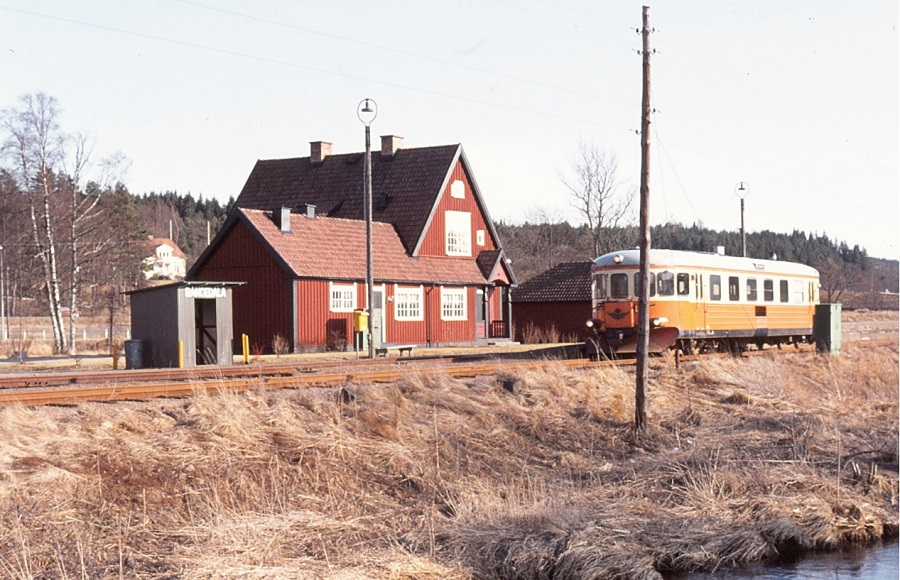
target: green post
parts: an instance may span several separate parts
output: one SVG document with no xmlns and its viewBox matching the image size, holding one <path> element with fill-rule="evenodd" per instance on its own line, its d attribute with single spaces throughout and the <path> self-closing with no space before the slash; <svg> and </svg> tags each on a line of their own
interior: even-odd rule
<svg viewBox="0 0 900 580">
<path fill-rule="evenodd" d="M 835 303 L 833 304 L 820 304 L 816 305 L 813 329 L 817 352 L 824 353 L 839 354 L 841 349 L 841 335 L 842 331 L 841 318 L 841 303 Z"/>
</svg>

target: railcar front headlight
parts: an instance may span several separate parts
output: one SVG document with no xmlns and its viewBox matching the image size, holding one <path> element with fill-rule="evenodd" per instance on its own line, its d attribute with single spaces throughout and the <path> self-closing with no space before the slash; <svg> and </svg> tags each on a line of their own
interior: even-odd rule
<svg viewBox="0 0 900 580">
<path fill-rule="evenodd" d="M 654 327 L 660 327 L 665 325 L 668 321 L 667 317 L 657 317 L 659 318 L 655 318 L 651 319 L 651 325 Z"/>
<path fill-rule="evenodd" d="M 587 320 L 586 323 L 585 322 L 587 328 L 593 328 L 594 324 L 594 321 L 592 320 Z"/>
</svg>

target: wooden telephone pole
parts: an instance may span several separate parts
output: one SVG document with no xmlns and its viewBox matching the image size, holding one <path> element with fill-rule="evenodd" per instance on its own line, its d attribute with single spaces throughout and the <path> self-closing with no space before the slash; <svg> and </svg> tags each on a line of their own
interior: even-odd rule
<svg viewBox="0 0 900 580">
<path fill-rule="evenodd" d="M 649 6 L 643 6 L 642 38 L 643 76 L 641 136 L 640 226 L 640 237 L 639 248 L 640 252 L 638 324 L 636 360 L 635 427 L 636 431 L 643 431 L 646 427 L 646 398 L 648 367 L 649 335 L 649 255 L 651 244 L 649 221 L 649 173 L 650 151 L 650 56 L 649 35 L 651 31 L 649 24 Z"/>
</svg>

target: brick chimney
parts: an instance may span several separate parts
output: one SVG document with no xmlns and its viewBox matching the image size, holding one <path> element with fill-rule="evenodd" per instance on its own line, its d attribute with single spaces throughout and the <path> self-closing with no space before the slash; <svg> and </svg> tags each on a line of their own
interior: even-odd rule
<svg viewBox="0 0 900 580">
<path fill-rule="evenodd" d="M 319 165 L 323 163 L 325 158 L 331 154 L 332 149 L 332 145 L 330 142 L 320 141 L 310 142 L 310 163 L 313 165 Z"/>
<path fill-rule="evenodd" d="M 392 159 L 395 153 L 403 147 L 403 137 L 391 135 L 381 136 L 381 160 L 388 160 Z"/>
</svg>

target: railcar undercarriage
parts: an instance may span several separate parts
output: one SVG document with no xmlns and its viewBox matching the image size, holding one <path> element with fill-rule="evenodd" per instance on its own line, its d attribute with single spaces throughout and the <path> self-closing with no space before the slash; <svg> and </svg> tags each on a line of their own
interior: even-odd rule
<svg viewBox="0 0 900 580">
<path fill-rule="evenodd" d="M 726 353 L 737 354 L 750 350 L 762 350 L 766 348 L 782 348 L 786 346 L 800 347 L 805 344 L 815 344 L 811 329 L 801 329 L 780 333 L 768 332 L 763 336 L 753 332 L 747 332 L 748 336 L 740 336 L 741 331 L 733 331 L 688 335 L 681 333 L 675 328 L 664 327 L 651 329 L 648 343 L 648 354 L 660 354 L 669 351 L 679 351 L 686 355 L 716 353 Z M 601 331 L 589 330 L 585 345 L 586 356 L 594 360 L 634 355 L 637 349 L 637 329 L 630 328 Z"/>
</svg>

